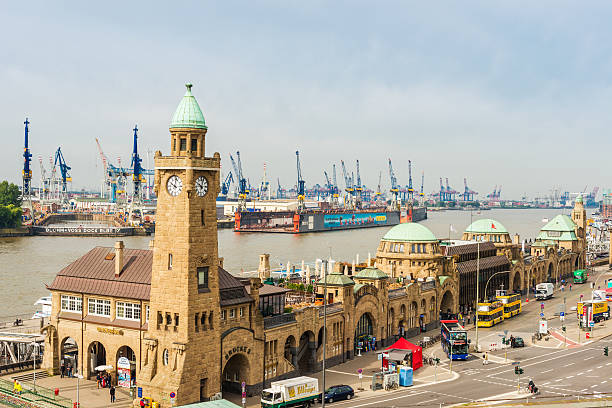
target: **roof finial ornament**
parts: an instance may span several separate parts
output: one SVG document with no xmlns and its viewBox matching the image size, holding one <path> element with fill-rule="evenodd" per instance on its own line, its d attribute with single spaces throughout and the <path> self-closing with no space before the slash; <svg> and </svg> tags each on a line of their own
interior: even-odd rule
<svg viewBox="0 0 612 408">
<path fill-rule="evenodd" d="M 186 83 L 185 85 L 187 89 L 187 92 L 190 93 L 191 93 L 191 89 L 193 85 L 190 83 Z"/>
</svg>

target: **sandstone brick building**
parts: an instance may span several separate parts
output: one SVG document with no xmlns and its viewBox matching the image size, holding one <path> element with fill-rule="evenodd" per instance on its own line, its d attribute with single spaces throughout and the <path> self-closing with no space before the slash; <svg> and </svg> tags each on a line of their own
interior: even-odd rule
<svg viewBox="0 0 612 408">
<path fill-rule="evenodd" d="M 315 282 L 318 296 L 287 308 L 288 289 L 262 283 L 259 278 L 239 279 L 224 269 L 218 250 L 215 202 L 219 188 L 220 155 L 205 157 L 205 138 L 208 129 L 189 84 L 170 125 L 170 156 L 155 155 L 155 187 L 158 198 L 155 239 L 149 250 L 126 249 L 120 241 L 112 248 L 97 247 L 60 271 L 48 289 L 52 292 L 53 308 L 50 322 L 43 330 L 46 335 L 44 365 L 48 370 L 58 372 L 61 362 L 73 364 L 78 372 L 87 377 L 93 376 L 96 365 L 116 365 L 123 356 L 130 362 L 130 376 L 144 392 L 165 407 L 170 406 L 170 392 L 176 393 L 176 404 L 180 405 L 209 399 L 221 392 L 237 392 L 244 380 L 249 394 L 255 393 L 272 380 L 315 371 L 321 367 L 324 343 L 329 366 L 353 358 L 358 347 L 366 342 L 376 342 L 379 346 L 393 341 L 399 336 L 412 336 L 421 330 L 437 327 L 441 313 L 456 313 L 461 305 L 472 303 L 476 255 L 482 258 L 481 268 L 486 276 L 502 271 L 508 289 L 524 290 L 531 278 L 537 282 L 560 273 L 560 261 L 567 255 L 573 265 L 579 246 L 561 254 L 555 245 L 548 246 L 545 254 L 525 256 L 518 244 L 480 232 L 487 243 L 462 242 L 446 243 L 437 240 L 427 228 L 417 224 L 401 224 L 390 229 L 381 240 L 376 257 L 365 268 L 345 274 L 335 271 Z M 319 298 L 324 295 L 323 282 L 327 283 L 327 330 L 323 328 L 324 311 Z M 260 270 L 264 275 L 269 268 L 266 255 L 261 257 Z M 493 288 L 505 281 L 492 281 Z M 546 275 L 553 263 L 552 275 Z"/>
</svg>

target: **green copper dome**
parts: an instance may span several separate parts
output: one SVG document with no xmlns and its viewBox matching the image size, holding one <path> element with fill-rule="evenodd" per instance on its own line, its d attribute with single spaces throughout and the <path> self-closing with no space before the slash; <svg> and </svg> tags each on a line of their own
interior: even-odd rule
<svg viewBox="0 0 612 408">
<path fill-rule="evenodd" d="M 207 129 L 205 122 L 205 120 L 199 105 L 195 98 L 191 92 L 192 84 L 188 83 L 186 85 L 187 91 L 182 99 L 173 116 L 171 123 L 170 128 L 188 128 Z"/>
<path fill-rule="evenodd" d="M 402 242 L 436 242 L 438 241 L 432 232 L 426 227 L 417 223 L 410 222 L 396 225 L 387 232 L 382 239 L 383 241 Z"/>
<path fill-rule="evenodd" d="M 467 233 L 477 233 L 500 234 L 507 234 L 508 232 L 504 226 L 499 222 L 495 220 L 491 219 L 481 219 L 473 222 L 465 231 Z"/>
<path fill-rule="evenodd" d="M 581 193 L 580 195 L 578 195 L 575 201 L 577 203 L 583 203 L 583 198 Z"/>
</svg>

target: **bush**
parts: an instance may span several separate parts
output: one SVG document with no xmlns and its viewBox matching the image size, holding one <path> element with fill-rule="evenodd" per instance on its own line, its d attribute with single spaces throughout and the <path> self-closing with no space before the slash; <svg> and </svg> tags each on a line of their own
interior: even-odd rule
<svg viewBox="0 0 612 408">
<path fill-rule="evenodd" d="M 12 205 L 0 205 L 0 228 L 14 228 L 20 226 L 21 224 L 22 209 L 21 208 L 11 204 Z"/>
</svg>

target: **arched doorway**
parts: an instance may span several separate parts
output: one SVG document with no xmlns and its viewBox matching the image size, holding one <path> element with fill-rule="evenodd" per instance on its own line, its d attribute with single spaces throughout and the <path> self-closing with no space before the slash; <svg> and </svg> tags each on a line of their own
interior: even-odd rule
<svg viewBox="0 0 612 408">
<path fill-rule="evenodd" d="M 133 350 L 128 346 L 121 346 L 117 352 L 116 360 L 117 378 L 117 382 L 118 386 L 127 388 L 136 383 L 136 356 Z"/>
<path fill-rule="evenodd" d="M 243 353 L 236 353 L 228 360 L 223 370 L 222 379 L 222 388 L 223 392 L 228 392 L 237 394 L 241 393 L 241 383 L 244 382 L 248 383 L 250 368 L 248 359 Z"/>
<path fill-rule="evenodd" d="M 67 371 L 69 367 L 72 369 L 72 374 L 75 374 L 79 372 L 78 367 L 78 345 L 74 339 L 70 337 L 68 337 L 61 341 L 60 350 L 60 365 L 63 364 Z"/>
<path fill-rule="evenodd" d="M 294 359 L 296 352 L 296 341 L 294 336 L 290 335 L 291 336 L 288 336 L 285 342 L 284 349 L 284 355 L 285 359 L 295 366 L 296 364 L 295 357 Z"/>
<path fill-rule="evenodd" d="M 362 352 L 369 351 L 372 345 L 373 338 L 374 334 L 374 327 L 372 319 L 369 313 L 363 313 L 356 325 L 355 330 L 355 335 L 354 339 L 355 343 L 354 347 L 357 349 L 360 348 Z"/>
<path fill-rule="evenodd" d="M 554 263 L 550 262 L 547 269 L 547 276 L 546 281 L 549 282 L 554 282 L 554 271 L 553 264 Z"/>
<path fill-rule="evenodd" d="M 406 329 L 406 321 L 401 319 L 398 325 L 398 332 L 397 334 L 401 337 L 405 337 Z"/>
<path fill-rule="evenodd" d="M 519 271 L 515 272 L 514 277 L 512 283 L 512 289 L 514 292 L 518 292 L 522 290 L 521 285 L 521 276 Z"/>
<path fill-rule="evenodd" d="M 99 341 L 95 341 L 90 344 L 88 349 L 89 363 L 89 370 L 88 377 L 95 376 L 97 372 L 96 372 L 95 368 L 99 366 L 107 365 L 106 355 L 106 351 L 104 346 Z"/>
<path fill-rule="evenodd" d="M 410 308 L 409 323 L 409 328 L 413 328 L 417 327 L 417 315 L 418 305 L 416 301 L 412 301 Z"/>
<path fill-rule="evenodd" d="M 449 318 L 454 312 L 454 296 L 450 290 L 446 290 L 443 295 L 441 299 L 440 306 L 440 315 L 444 318 Z"/>
<path fill-rule="evenodd" d="M 395 312 L 394 308 L 391 307 L 389 310 L 388 326 L 387 331 L 388 329 L 388 335 L 390 336 L 394 335 L 396 331 L 394 321 L 395 323 Z"/>
<path fill-rule="evenodd" d="M 305 331 L 300 337 L 299 344 L 297 352 L 297 364 L 296 368 L 302 373 L 310 373 L 316 371 L 316 354 L 315 337 L 313 331 Z"/>
<path fill-rule="evenodd" d="M 318 351 L 323 344 L 324 340 L 323 334 L 324 332 L 324 329 L 325 328 L 321 327 L 318 333 L 317 339 L 317 343 L 316 347 Z"/>
</svg>

